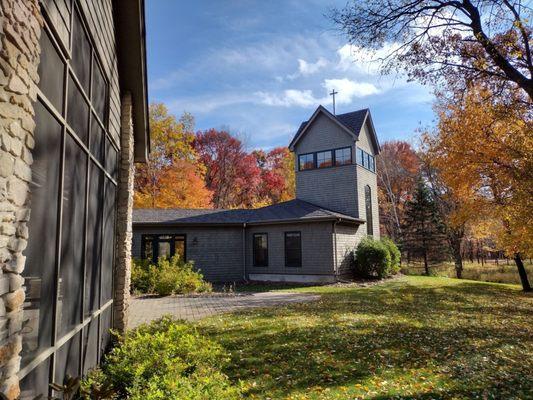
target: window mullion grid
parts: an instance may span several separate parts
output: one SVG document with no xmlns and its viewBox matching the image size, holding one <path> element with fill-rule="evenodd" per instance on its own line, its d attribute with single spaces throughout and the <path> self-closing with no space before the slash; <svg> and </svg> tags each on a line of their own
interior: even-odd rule
<svg viewBox="0 0 533 400">
<path fill-rule="evenodd" d="M 58 228 L 56 238 L 55 248 L 56 254 L 56 260 L 54 280 L 53 326 L 52 331 L 52 348 L 56 345 L 58 338 L 59 315 L 58 311 L 60 291 L 61 257 L 62 225 L 63 219 L 63 199 L 64 181 L 65 159 L 65 144 L 67 132 L 66 129 L 66 124 L 62 124 L 61 134 L 60 155 L 60 165 L 59 169 L 60 173 L 59 179 L 58 200 L 58 209 L 57 224 Z M 66 117 L 68 110 L 68 62 L 64 65 L 63 88 L 63 113 Z M 50 361 L 50 372 L 49 381 L 53 382 L 55 378 L 57 356 L 57 352 L 53 352 Z M 49 395 L 52 395 L 52 389 L 48 388 Z"/>
</svg>

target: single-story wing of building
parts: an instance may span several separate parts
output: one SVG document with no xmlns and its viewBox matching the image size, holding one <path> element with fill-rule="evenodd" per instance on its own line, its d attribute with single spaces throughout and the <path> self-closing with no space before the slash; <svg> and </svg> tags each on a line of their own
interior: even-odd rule
<svg viewBox="0 0 533 400">
<path fill-rule="evenodd" d="M 207 280 L 213 282 L 262 281 L 313 282 L 332 282 L 352 274 L 352 254 L 360 239 L 367 235 L 379 238 L 376 169 L 375 156 L 380 150 L 369 109 L 335 116 L 320 105 L 309 120 L 302 123 L 288 148 L 295 153 L 296 199 L 257 209 L 215 210 L 199 209 L 134 209 L 132 257 L 155 260 L 160 257 L 178 254 L 201 270 Z"/>
</svg>

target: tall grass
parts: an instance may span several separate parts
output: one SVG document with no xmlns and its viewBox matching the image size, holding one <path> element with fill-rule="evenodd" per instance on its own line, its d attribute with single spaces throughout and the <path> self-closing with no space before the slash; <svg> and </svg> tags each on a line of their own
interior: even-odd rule
<svg viewBox="0 0 533 400">
<path fill-rule="evenodd" d="M 489 260 L 483 264 L 467 261 L 464 262 L 463 278 L 473 280 L 499 283 L 520 284 L 520 279 L 514 261 L 510 260 L 508 265 L 505 260 L 500 260 L 498 264 L 493 260 Z M 455 269 L 453 263 L 448 262 L 439 264 L 430 267 L 431 274 L 435 276 L 452 277 L 456 277 Z M 424 267 L 422 263 L 418 262 L 413 262 L 407 265 L 403 263 L 402 268 L 402 273 L 409 275 L 424 275 Z M 524 260 L 526 270 L 531 281 L 533 281 L 533 263 L 529 260 Z"/>
</svg>

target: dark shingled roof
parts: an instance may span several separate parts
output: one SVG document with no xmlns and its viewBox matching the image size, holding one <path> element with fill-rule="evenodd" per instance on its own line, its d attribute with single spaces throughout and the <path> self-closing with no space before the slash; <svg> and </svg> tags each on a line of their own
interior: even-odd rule
<svg viewBox="0 0 533 400">
<path fill-rule="evenodd" d="M 272 223 L 289 222 L 303 222 L 313 220 L 328 220 L 339 219 L 349 222 L 363 222 L 362 220 L 326 209 L 301 200 L 293 200 L 257 209 L 214 210 L 198 209 L 133 209 L 133 224 L 153 224 L 176 225 L 231 225 Z"/>
<path fill-rule="evenodd" d="M 357 111 L 336 115 L 330 114 L 335 118 L 343 125 L 351 131 L 357 136 L 359 135 L 369 109 L 362 109 Z M 302 122 L 295 135 L 291 143 L 295 141 L 293 140 L 298 137 L 301 132 L 305 127 L 309 121 Z"/>
</svg>

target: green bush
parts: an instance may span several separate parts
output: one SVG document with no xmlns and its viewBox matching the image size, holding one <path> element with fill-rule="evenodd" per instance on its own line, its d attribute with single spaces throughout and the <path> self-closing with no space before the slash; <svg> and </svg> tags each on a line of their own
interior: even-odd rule
<svg viewBox="0 0 533 400">
<path fill-rule="evenodd" d="M 380 241 L 377 241 L 369 237 L 367 237 L 360 241 L 355 253 L 356 273 L 365 277 L 373 277 L 382 278 L 388 276 L 391 264 L 391 256 L 387 246 Z"/>
<path fill-rule="evenodd" d="M 230 400 L 241 398 L 241 389 L 232 383 L 220 370 L 230 359 L 225 355 L 221 346 L 199 335 L 192 326 L 177 322 L 165 317 L 159 320 L 128 332 L 119 341 L 118 345 L 107 355 L 99 373 L 90 375 L 90 387 L 112 387 L 117 398 L 135 400 L 161 400 L 172 399 L 195 400 L 211 399 Z M 85 388 L 89 383 L 85 382 Z"/>
<path fill-rule="evenodd" d="M 171 258 L 160 258 L 156 266 L 144 260 L 134 260 L 131 273 L 132 289 L 134 292 L 158 294 L 164 296 L 175 294 L 182 294 L 204 292 L 208 292 L 212 290 L 211 286 L 208 282 L 204 281 L 203 276 L 200 271 L 195 270 L 193 262 L 185 262 L 176 255 Z"/>
<path fill-rule="evenodd" d="M 391 275 L 395 275 L 400 271 L 401 267 L 400 265 L 401 253 L 396 245 L 391 239 L 387 237 L 382 237 L 381 241 L 387 248 L 390 254 L 391 258 L 391 263 L 389 273 Z"/>
<path fill-rule="evenodd" d="M 355 252 L 355 265 L 357 274 L 364 277 L 381 278 L 387 277 L 396 274 L 400 271 L 400 259 L 401 255 L 399 250 L 390 238 L 384 238 L 378 241 L 366 236 L 359 244 Z"/>
</svg>

